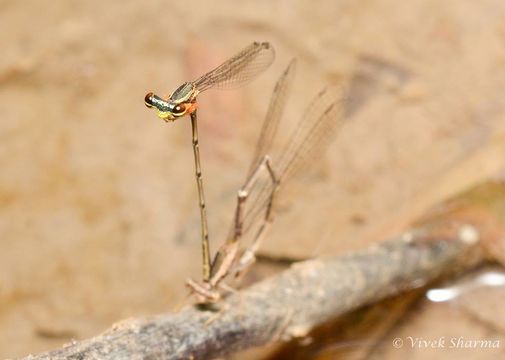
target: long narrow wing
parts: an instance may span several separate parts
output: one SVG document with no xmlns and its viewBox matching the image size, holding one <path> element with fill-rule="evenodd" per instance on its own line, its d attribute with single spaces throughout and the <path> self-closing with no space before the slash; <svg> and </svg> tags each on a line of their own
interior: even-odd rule
<svg viewBox="0 0 505 360">
<path fill-rule="evenodd" d="M 281 182 L 280 186 L 281 190 L 287 182 L 313 160 L 318 158 L 326 149 L 344 120 L 343 113 L 344 108 L 341 102 L 344 101 L 341 93 L 336 91 L 322 90 L 313 100 L 305 112 L 297 127 L 281 154 L 280 158 L 276 158 L 272 159 L 273 166 L 276 173 Z M 262 214 L 269 201 L 271 185 L 265 182 L 257 191 L 257 194 L 248 205 L 248 209 L 244 215 L 244 232 L 246 232 L 255 222 L 258 217 Z"/>
<path fill-rule="evenodd" d="M 274 88 L 266 115 L 260 133 L 251 163 L 246 177 L 249 178 L 261 161 L 265 155 L 269 154 L 278 129 L 280 120 L 282 116 L 289 93 L 296 67 L 296 61 L 294 58 L 289 64 L 278 80 Z"/>
<path fill-rule="evenodd" d="M 337 91 L 337 89 L 325 89 L 318 93 L 304 113 L 304 115 L 290 139 L 287 145 L 281 153 L 281 158 L 274 163 L 274 167 L 282 184 L 290 177 L 303 169 L 310 161 L 318 158 L 326 149 L 337 131 L 343 123 L 344 117 L 344 98 L 341 91 Z"/>
<path fill-rule="evenodd" d="M 229 89 L 241 86 L 253 79 L 268 68 L 272 63 L 275 57 L 275 51 L 271 44 L 267 42 L 254 42 L 234 56 L 216 68 L 197 79 L 193 83 L 198 91 L 201 92 L 211 88 Z"/>
</svg>

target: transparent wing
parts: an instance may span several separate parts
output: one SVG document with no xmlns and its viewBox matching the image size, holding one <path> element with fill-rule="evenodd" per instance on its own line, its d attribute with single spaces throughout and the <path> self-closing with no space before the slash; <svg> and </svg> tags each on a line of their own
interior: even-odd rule
<svg viewBox="0 0 505 360">
<path fill-rule="evenodd" d="M 211 88 L 229 89 L 241 86 L 253 79 L 268 68 L 272 63 L 275 57 L 275 51 L 271 44 L 267 42 L 254 42 L 237 54 L 213 70 L 207 73 L 193 82 L 197 90 L 201 92 Z"/>
<path fill-rule="evenodd" d="M 295 59 L 293 59 L 278 80 L 274 88 L 266 115 L 260 133 L 251 163 L 247 174 L 247 178 L 250 177 L 265 155 L 269 154 L 279 126 L 279 122 L 283 114 L 295 71 L 296 65 Z"/>
<path fill-rule="evenodd" d="M 281 192 L 287 182 L 313 160 L 317 159 L 326 149 L 343 122 L 343 101 L 341 92 L 323 90 L 313 100 L 305 112 L 300 122 L 281 153 L 280 158 L 272 158 L 272 165 L 280 181 L 280 188 L 276 196 Z M 245 233 L 254 224 L 260 215 L 264 214 L 265 209 L 269 202 L 272 186 L 268 181 L 263 181 L 248 200 L 247 209 L 244 215 L 244 223 L 243 228 Z"/>
<path fill-rule="evenodd" d="M 274 162 L 274 167 L 281 182 L 282 183 L 303 169 L 305 165 L 309 164 L 311 160 L 318 158 L 326 149 L 343 122 L 344 118 L 343 113 L 345 100 L 341 92 L 336 89 L 323 89 L 314 99 L 306 110 L 302 119 L 281 154 L 281 158 Z"/>
</svg>

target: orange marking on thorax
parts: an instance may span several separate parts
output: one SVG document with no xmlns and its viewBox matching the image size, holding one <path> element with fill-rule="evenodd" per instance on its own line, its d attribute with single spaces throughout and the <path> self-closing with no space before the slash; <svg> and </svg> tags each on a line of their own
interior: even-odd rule
<svg viewBox="0 0 505 360">
<path fill-rule="evenodd" d="M 190 114 L 194 112 L 198 107 L 197 103 L 195 102 L 197 101 L 190 103 L 188 107 L 188 109 L 186 113 L 187 114 L 189 115 Z"/>
</svg>

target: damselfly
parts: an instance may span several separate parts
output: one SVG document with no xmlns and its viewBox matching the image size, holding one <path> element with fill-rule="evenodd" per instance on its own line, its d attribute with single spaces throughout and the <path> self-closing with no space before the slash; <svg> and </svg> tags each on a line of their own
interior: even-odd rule
<svg viewBox="0 0 505 360">
<path fill-rule="evenodd" d="M 164 99 L 151 92 L 145 96 L 145 105 L 156 110 L 158 117 L 168 122 L 189 114 L 191 118 L 192 130 L 192 140 L 199 200 L 201 224 L 202 249 L 203 259 L 203 281 L 208 282 L 211 276 L 209 239 L 207 221 L 205 200 L 199 150 L 197 120 L 197 97 L 201 92 L 213 88 L 227 89 L 240 86 L 248 82 L 268 68 L 274 60 L 275 54 L 273 47 L 267 42 L 255 42 L 213 70 L 194 81 L 185 83 L 178 87 L 168 98 Z"/>
<path fill-rule="evenodd" d="M 306 165 L 310 164 L 309 160 L 316 159 L 325 150 L 345 118 L 341 102 L 344 97 L 338 92 L 325 89 L 317 94 L 304 113 L 298 125 L 281 152 L 276 157 L 273 145 L 285 105 L 289 88 L 291 84 L 295 65 L 293 60 L 276 83 L 260 135 L 246 179 L 238 193 L 235 214 L 230 234 L 215 256 L 211 265 L 209 281 L 199 283 L 189 279 L 187 284 L 201 302 L 215 302 L 221 298 L 220 288 L 227 289 L 221 281 L 230 274 L 237 276 L 255 261 L 255 253 L 267 229 L 271 223 L 274 200 L 287 181 L 296 175 Z M 248 247 L 241 251 L 238 243 L 241 237 L 256 224 L 259 217 L 260 222 Z M 261 175 L 266 171 L 268 180 L 257 185 Z"/>
</svg>

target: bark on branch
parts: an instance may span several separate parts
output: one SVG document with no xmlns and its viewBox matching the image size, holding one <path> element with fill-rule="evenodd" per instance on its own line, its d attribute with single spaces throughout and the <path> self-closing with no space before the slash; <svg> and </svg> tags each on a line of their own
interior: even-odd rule
<svg viewBox="0 0 505 360">
<path fill-rule="evenodd" d="M 25 358 L 32 359 L 211 359 L 239 350 L 268 343 L 285 336 L 303 336 L 314 326 L 341 314 L 413 287 L 425 284 L 455 269 L 466 269 L 482 259 L 481 252 L 476 250 L 482 241 L 490 241 L 498 234 L 503 235 L 503 223 L 495 221 L 492 206 L 484 207 L 488 213 L 483 220 L 481 211 L 478 216 L 464 209 L 476 209 L 473 202 L 470 207 L 465 206 L 457 211 L 430 221 L 394 239 L 360 252 L 344 256 L 308 261 L 294 265 L 288 270 L 227 298 L 221 304 L 218 312 L 193 306 L 188 307 L 177 313 L 170 313 L 147 318 L 121 322 L 99 336 L 70 344 L 58 350 Z M 499 200 L 505 202 L 505 195 Z M 491 215 L 494 220 L 488 221 Z"/>
</svg>

